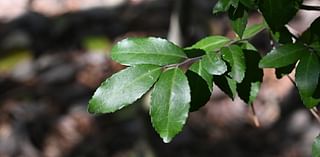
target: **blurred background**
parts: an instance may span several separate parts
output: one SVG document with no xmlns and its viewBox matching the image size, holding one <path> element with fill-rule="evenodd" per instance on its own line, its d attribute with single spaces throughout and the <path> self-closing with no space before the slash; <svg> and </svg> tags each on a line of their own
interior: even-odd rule
<svg viewBox="0 0 320 157">
<path fill-rule="evenodd" d="M 142 99 L 120 111 L 110 114 L 95 116 L 87 113 L 87 102 L 101 82 L 124 67 L 110 60 L 110 51 L 114 43 L 127 37 L 135 37 L 156 36 L 169 39 L 183 46 L 187 46 L 208 35 L 222 35 L 234 38 L 227 16 L 223 14 L 212 16 L 212 8 L 217 0 L 0 0 L 0 157 L 171 157 L 175 156 L 186 157 L 309 157 L 311 153 L 311 145 L 314 138 L 319 134 L 320 126 L 308 110 L 303 107 L 296 90 L 287 77 L 277 80 L 272 69 L 265 70 L 264 82 L 255 105 L 261 126 L 257 128 L 253 122 L 253 116 L 250 108 L 239 99 L 232 101 L 223 94 L 218 88 L 214 87 L 212 98 L 206 106 L 195 112 L 190 113 L 188 121 L 182 132 L 169 144 L 164 144 L 152 127 L 148 113 L 148 104 Z M 300 11 L 295 19 L 289 23 L 291 31 L 297 35 L 301 34 L 319 14 L 318 12 L 307 12 Z M 264 54 L 270 50 L 269 35 L 265 32 L 261 32 L 251 42 Z M 250 13 L 249 25 L 261 22 L 261 16 L 256 12 Z M 308 0 L 304 3 L 320 5 L 320 0 Z"/>
</svg>

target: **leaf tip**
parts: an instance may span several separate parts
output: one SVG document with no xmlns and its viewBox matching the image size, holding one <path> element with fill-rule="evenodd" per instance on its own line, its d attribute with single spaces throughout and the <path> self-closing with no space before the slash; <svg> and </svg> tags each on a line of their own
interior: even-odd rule
<svg viewBox="0 0 320 157">
<path fill-rule="evenodd" d="M 88 104 L 87 111 L 91 114 L 96 114 L 97 112 L 96 108 L 96 104 L 94 103 L 94 99 L 91 99 Z"/>
<path fill-rule="evenodd" d="M 172 138 L 167 136 L 163 137 L 162 138 L 164 143 L 170 143 L 172 140 Z"/>
</svg>

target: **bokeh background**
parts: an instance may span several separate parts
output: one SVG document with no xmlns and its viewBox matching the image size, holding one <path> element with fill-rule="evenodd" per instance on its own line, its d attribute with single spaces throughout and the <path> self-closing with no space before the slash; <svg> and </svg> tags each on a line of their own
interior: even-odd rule
<svg viewBox="0 0 320 157">
<path fill-rule="evenodd" d="M 127 37 L 137 37 L 154 36 L 171 39 L 183 46 L 187 46 L 208 35 L 223 35 L 233 38 L 234 34 L 230 29 L 228 18 L 223 14 L 212 16 L 212 8 L 217 0 L 0 0 L 0 157 L 175 157 L 309 157 L 311 153 L 311 145 L 314 138 L 319 134 L 320 126 L 308 110 L 304 108 L 294 87 L 287 76 L 277 81 L 271 68 L 265 70 L 264 82 L 255 105 L 261 127 L 255 127 L 251 109 L 238 98 L 232 101 L 215 86 L 211 101 L 198 111 L 190 113 L 188 121 L 182 132 L 169 144 L 164 144 L 152 127 L 148 113 L 148 101 L 144 98 L 122 110 L 111 114 L 101 115 L 90 115 L 87 111 L 88 101 L 99 84 L 114 73 L 124 68 L 110 59 L 110 51 L 114 43 Z M 289 24 L 289 29 L 296 35 L 301 34 L 320 13 L 311 11 L 301 11 Z M 265 32 L 261 32 L 251 42 L 264 54 L 270 50 L 269 35 Z M 250 13 L 249 25 L 261 22 L 261 16 L 256 12 Z M 320 0 L 305 0 L 306 4 L 320 5 Z"/>
</svg>

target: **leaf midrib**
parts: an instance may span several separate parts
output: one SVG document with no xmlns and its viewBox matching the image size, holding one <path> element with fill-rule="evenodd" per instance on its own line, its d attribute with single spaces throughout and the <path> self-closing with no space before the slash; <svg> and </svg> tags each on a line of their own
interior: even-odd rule
<svg viewBox="0 0 320 157">
<path fill-rule="evenodd" d="M 270 60 L 269 58 L 267 63 L 265 60 L 264 64 L 269 64 L 273 62 L 278 62 L 278 61 L 283 59 L 285 55 L 286 56 L 289 56 L 294 54 L 300 51 L 301 50 L 305 49 L 306 48 L 302 47 L 298 49 L 294 49 L 293 52 L 289 53 L 285 53 L 277 51 L 273 52 L 272 53 L 278 53 L 279 57 L 275 57 L 273 56 Z M 289 51 L 291 50 L 286 50 Z M 270 54 L 271 55 L 271 52 Z"/>
<path fill-rule="evenodd" d="M 146 76 L 151 74 L 158 70 L 159 70 L 160 67 L 156 67 L 158 68 L 155 68 L 151 70 L 150 71 L 143 74 L 131 81 L 130 80 L 128 84 L 125 84 L 119 88 L 116 89 L 113 93 L 117 94 L 123 90 L 121 89 L 125 89 L 128 88 L 140 80 L 146 77 Z M 123 107 L 124 105 L 125 104 L 121 104 L 119 108 Z"/>
<path fill-rule="evenodd" d="M 210 47 L 214 45 L 216 45 L 226 42 L 228 42 L 228 40 L 224 39 L 222 39 L 215 42 L 212 42 L 203 46 L 194 46 L 197 48 L 198 47 L 202 49 L 208 49 L 206 48 Z"/>
<path fill-rule="evenodd" d="M 171 84 L 169 90 L 170 95 L 169 96 L 169 100 L 167 109 L 167 113 L 168 113 L 166 117 L 166 135 L 168 139 L 169 133 L 169 116 L 171 115 L 170 108 L 171 110 L 172 98 L 172 92 L 174 85 L 175 81 L 176 73 L 178 69 L 174 69 L 174 72 L 172 77 Z"/>
</svg>

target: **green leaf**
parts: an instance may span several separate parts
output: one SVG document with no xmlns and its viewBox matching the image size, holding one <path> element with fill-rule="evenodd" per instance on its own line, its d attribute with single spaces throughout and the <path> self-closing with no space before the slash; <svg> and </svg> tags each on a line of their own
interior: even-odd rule
<svg viewBox="0 0 320 157">
<path fill-rule="evenodd" d="M 318 99 L 320 99 L 320 78 L 319 76 L 318 83 L 318 84 L 312 97 Z"/>
<path fill-rule="evenodd" d="M 220 75 L 224 74 L 227 70 L 227 66 L 226 64 L 221 58 L 220 54 L 216 53 L 210 53 L 208 54 L 203 56 L 202 63 L 203 61 L 203 67 L 209 74 L 214 75 Z"/>
<path fill-rule="evenodd" d="M 320 41 L 318 42 L 314 42 L 309 45 L 309 46 L 315 50 L 319 57 L 320 55 Z"/>
<path fill-rule="evenodd" d="M 264 23 L 260 23 L 262 24 L 255 24 L 245 29 L 243 34 L 243 38 L 245 39 L 249 39 L 253 37 L 257 34 L 265 29 L 266 27 Z"/>
<path fill-rule="evenodd" d="M 240 0 L 241 4 L 242 4 L 248 8 L 251 9 L 255 9 L 256 7 L 255 0 Z"/>
<path fill-rule="evenodd" d="M 241 42 L 241 44 L 240 44 L 242 49 L 247 50 L 257 51 L 257 50 L 254 45 L 253 45 L 249 42 L 247 41 L 243 41 L 245 42 Z"/>
<path fill-rule="evenodd" d="M 260 55 L 257 51 L 245 50 L 244 51 L 245 57 L 245 61 L 247 69 L 245 73 L 245 77 L 242 82 L 237 84 L 237 91 L 239 96 L 242 100 L 248 104 L 251 104 L 256 98 L 258 94 L 263 77 L 263 70 L 259 68 L 258 67 L 259 60 L 261 59 Z"/>
<path fill-rule="evenodd" d="M 296 80 L 295 81 L 301 97 L 304 103 L 307 107 L 313 107 L 317 104 L 318 100 L 314 100 L 311 98 L 313 95 L 317 87 L 319 79 L 320 71 L 320 65 L 318 57 L 313 53 L 306 53 L 302 58 L 299 63 L 297 67 L 295 76 Z"/>
<path fill-rule="evenodd" d="M 209 100 L 211 95 L 211 91 L 209 90 L 207 82 L 197 73 L 190 70 L 189 69 L 186 73 L 191 91 L 191 99 L 190 108 L 190 112 L 198 110 L 200 108 L 206 104 Z M 213 84 L 211 83 L 211 89 Z M 211 82 L 212 82 L 212 78 L 211 77 Z"/>
<path fill-rule="evenodd" d="M 259 8 L 268 24 L 273 31 L 279 30 L 279 28 L 283 26 L 289 22 L 295 15 L 296 13 L 299 9 L 299 7 L 302 2 L 302 0 L 259 0 L 258 2 Z"/>
<path fill-rule="evenodd" d="M 226 12 L 230 7 L 231 6 L 237 7 L 239 0 L 219 0 L 216 4 L 214 8 L 213 9 L 213 14 L 215 14 L 221 12 Z"/>
<path fill-rule="evenodd" d="M 243 79 L 245 75 L 246 68 L 244 55 L 242 50 L 239 46 L 235 45 L 231 45 L 233 46 L 226 47 L 221 49 L 222 55 L 224 60 L 225 60 L 229 63 L 231 67 L 231 71 L 229 74 L 231 77 L 239 83 L 242 82 Z"/>
<path fill-rule="evenodd" d="M 252 82 L 251 85 L 250 92 L 249 101 L 246 103 L 251 104 L 255 101 L 257 97 L 261 86 L 261 82 Z"/>
<path fill-rule="evenodd" d="M 320 39 L 320 30 L 319 32 L 320 24 L 320 17 L 318 17 L 318 18 L 314 20 L 309 28 L 299 37 L 298 41 L 302 41 L 302 43 L 310 44 L 310 46 L 318 49 L 319 51 Z"/>
<path fill-rule="evenodd" d="M 202 62 L 201 60 L 193 64 L 192 65 L 189 69 L 190 70 L 196 73 L 200 76 L 205 80 L 210 91 L 211 92 L 212 92 L 213 84 L 213 79 L 211 75 L 203 68 L 203 60 Z"/>
<path fill-rule="evenodd" d="M 148 64 L 157 65 L 161 65 L 159 66 L 171 64 L 178 63 L 186 59 L 187 57 L 181 48 L 168 41 L 164 39 L 158 38 L 150 37 L 148 38 L 128 38 L 121 41 L 116 44 L 112 49 L 112 53 L 111 55 L 112 59 L 124 65 Z"/>
<path fill-rule="evenodd" d="M 319 17 L 313 21 L 310 27 L 310 29 L 312 33 L 313 34 L 319 37 L 318 38 L 320 37 L 320 29 L 319 31 L 320 25 L 320 17 Z"/>
<path fill-rule="evenodd" d="M 287 27 L 283 26 L 284 27 L 279 27 L 279 29 L 278 30 L 273 32 L 272 35 L 273 39 L 277 42 L 282 44 L 291 43 L 293 42 L 293 36 L 290 32 Z"/>
<path fill-rule="evenodd" d="M 320 136 L 316 137 L 316 138 L 313 143 L 312 148 L 312 157 L 320 157 Z"/>
<path fill-rule="evenodd" d="M 298 88 L 301 94 L 302 93 L 304 95 L 312 96 L 317 86 L 320 72 L 320 65 L 318 57 L 313 53 L 306 53 L 305 56 L 303 56 L 298 65 L 296 71 L 296 83 Z"/>
<path fill-rule="evenodd" d="M 241 40 L 242 37 L 247 24 L 248 18 L 248 14 L 247 12 L 242 5 L 239 5 L 235 10 L 231 9 L 229 11 L 229 16 L 231 16 L 230 21 L 231 19 L 231 25 L 234 31 L 235 31 Z M 233 15 L 230 15 L 231 14 Z"/>
<path fill-rule="evenodd" d="M 190 49 L 192 48 L 197 49 L 201 49 L 207 52 L 211 52 L 217 50 L 218 50 L 224 46 L 229 42 L 230 42 L 230 39 L 222 36 L 210 36 L 205 38 L 204 38 L 199 41 L 190 47 L 189 47 L 185 49 Z"/>
<path fill-rule="evenodd" d="M 102 83 L 100 87 L 96 90 L 93 96 L 89 102 L 89 106 L 88 111 L 91 113 L 108 113 L 113 112 L 122 108 L 134 102 L 150 89 L 152 85 L 156 82 L 158 78 L 161 73 L 161 67 L 156 66 L 152 65 L 138 65 L 133 67 L 130 67 L 115 74 Z"/>
<path fill-rule="evenodd" d="M 276 68 L 275 73 L 276 73 L 276 77 L 279 79 L 286 75 L 290 74 L 295 67 L 295 63 L 293 64 L 291 64 L 284 67 Z"/>
<path fill-rule="evenodd" d="M 221 90 L 233 100 L 234 100 L 234 99 L 236 95 L 236 81 L 234 81 L 234 80 L 227 77 L 228 76 L 220 75 L 215 75 L 213 78 L 214 84 L 220 88 L 220 90 Z"/>
<path fill-rule="evenodd" d="M 188 58 L 193 58 L 202 56 L 206 54 L 206 52 L 204 50 L 200 49 L 188 48 L 190 49 L 185 49 L 184 51 Z"/>
<path fill-rule="evenodd" d="M 152 125 L 162 138 L 165 143 L 170 142 L 175 135 L 180 132 L 187 119 L 190 105 L 190 90 L 187 78 L 184 74 L 181 69 L 177 68 L 173 68 L 166 71 L 161 75 L 159 81 L 156 83 L 151 96 L 151 106 L 150 110 Z"/>
<path fill-rule="evenodd" d="M 259 67 L 262 68 L 277 68 L 285 66 L 291 64 L 295 63 L 298 60 L 304 55 L 306 54 L 308 50 L 302 45 L 298 44 L 285 44 L 287 45 L 280 46 L 280 47 L 273 50 L 264 57 L 262 59 L 259 64 Z"/>
</svg>

